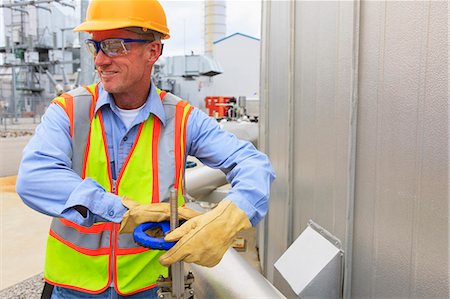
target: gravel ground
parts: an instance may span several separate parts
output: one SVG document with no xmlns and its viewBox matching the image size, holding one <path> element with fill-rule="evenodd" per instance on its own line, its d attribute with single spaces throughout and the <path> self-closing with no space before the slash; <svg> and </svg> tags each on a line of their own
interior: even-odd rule
<svg viewBox="0 0 450 299">
<path fill-rule="evenodd" d="M 30 136 L 34 134 L 34 130 L 8 130 L 4 131 L 0 131 L 0 138 L 7 138 L 25 136 Z"/>
<path fill-rule="evenodd" d="M 41 297 L 41 293 L 44 285 L 43 273 L 34 276 L 28 279 L 14 285 L 5 289 L 0 291 L 0 298 L 9 299 L 38 299 Z"/>
</svg>

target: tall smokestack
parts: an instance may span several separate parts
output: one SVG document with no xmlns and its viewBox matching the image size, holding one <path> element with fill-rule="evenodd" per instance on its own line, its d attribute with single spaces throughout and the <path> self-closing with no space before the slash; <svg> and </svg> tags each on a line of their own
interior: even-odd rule
<svg viewBox="0 0 450 299">
<path fill-rule="evenodd" d="M 226 2 L 222 0 L 206 0 L 205 3 L 205 54 L 211 57 L 214 57 L 213 50 L 213 42 L 222 38 L 226 36 Z"/>
</svg>

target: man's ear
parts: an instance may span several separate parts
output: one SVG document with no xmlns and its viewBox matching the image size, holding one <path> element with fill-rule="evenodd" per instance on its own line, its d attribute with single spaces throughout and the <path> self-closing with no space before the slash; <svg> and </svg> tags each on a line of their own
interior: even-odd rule
<svg viewBox="0 0 450 299">
<path fill-rule="evenodd" d="M 149 52 L 150 50 L 149 60 L 152 64 L 156 62 L 161 55 L 162 53 L 162 49 L 163 47 L 161 42 L 159 41 L 155 42 L 154 42 L 149 45 Z"/>
</svg>

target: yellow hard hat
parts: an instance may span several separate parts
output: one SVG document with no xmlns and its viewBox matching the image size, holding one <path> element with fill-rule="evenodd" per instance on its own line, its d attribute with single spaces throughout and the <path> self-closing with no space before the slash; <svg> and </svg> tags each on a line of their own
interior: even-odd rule
<svg viewBox="0 0 450 299">
<path fill-rule="evenodd" d="M 164 10 L 160 3 L 156 0 L 91 0 L 87 9 L 86 18 L 81 24 L 73 29 L 78 32 L 83 31 L 88 32 L 115 29 L 131 27 L 140 27 L 145 31 L 149 29 L 163 34 L 163 39 L 167 39 L 170 37 Z"/>
</svg>

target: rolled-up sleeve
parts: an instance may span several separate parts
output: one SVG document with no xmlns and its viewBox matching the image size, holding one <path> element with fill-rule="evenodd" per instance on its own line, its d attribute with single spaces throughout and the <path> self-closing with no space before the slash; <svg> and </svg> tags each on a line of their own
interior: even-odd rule
<svg viewBox="0 0 450 299">
<path fill-rule="evenodd" d="M 232 201 L 245 212 L 254 227 L 267 214 L 270 191 L 270 186 L 275 177 L 275 175 L 269 160 L 265 154 L 259 151 L 249 142 L 240 140 L 233 134 L 221 129 L 217 122 L 198 109 L 194 109 L 191 114 L 187 126 L 187 154 L 197 157 L 201 162 L 210 167 L 219 169 L 223 171 L 231 185 L 231 190 L 226 197 Z"/>
<path fill-rule="evenodd" d="M 120 222 L 127 209 L 121 204 L 121 199 L 116 195 L 107 192 L 97 183 L 91 179 L 83 179 L 71 169 L 72 148 L 68 118 L 63 109 L 55 104 L 51 104 L 43 117 L 41 124 L 37 127 L 34 135 L 24 149 L 17 179 L 16 188 L 17 192 L 25 204 L 39 212 L 55 217 L 63 217 L 80 225 L 89 226 L 98 221 L 107 221 Z M 73 207 L 82 206 L 87 208 L 87 214 L 85 218 Z"/>
</svg>

